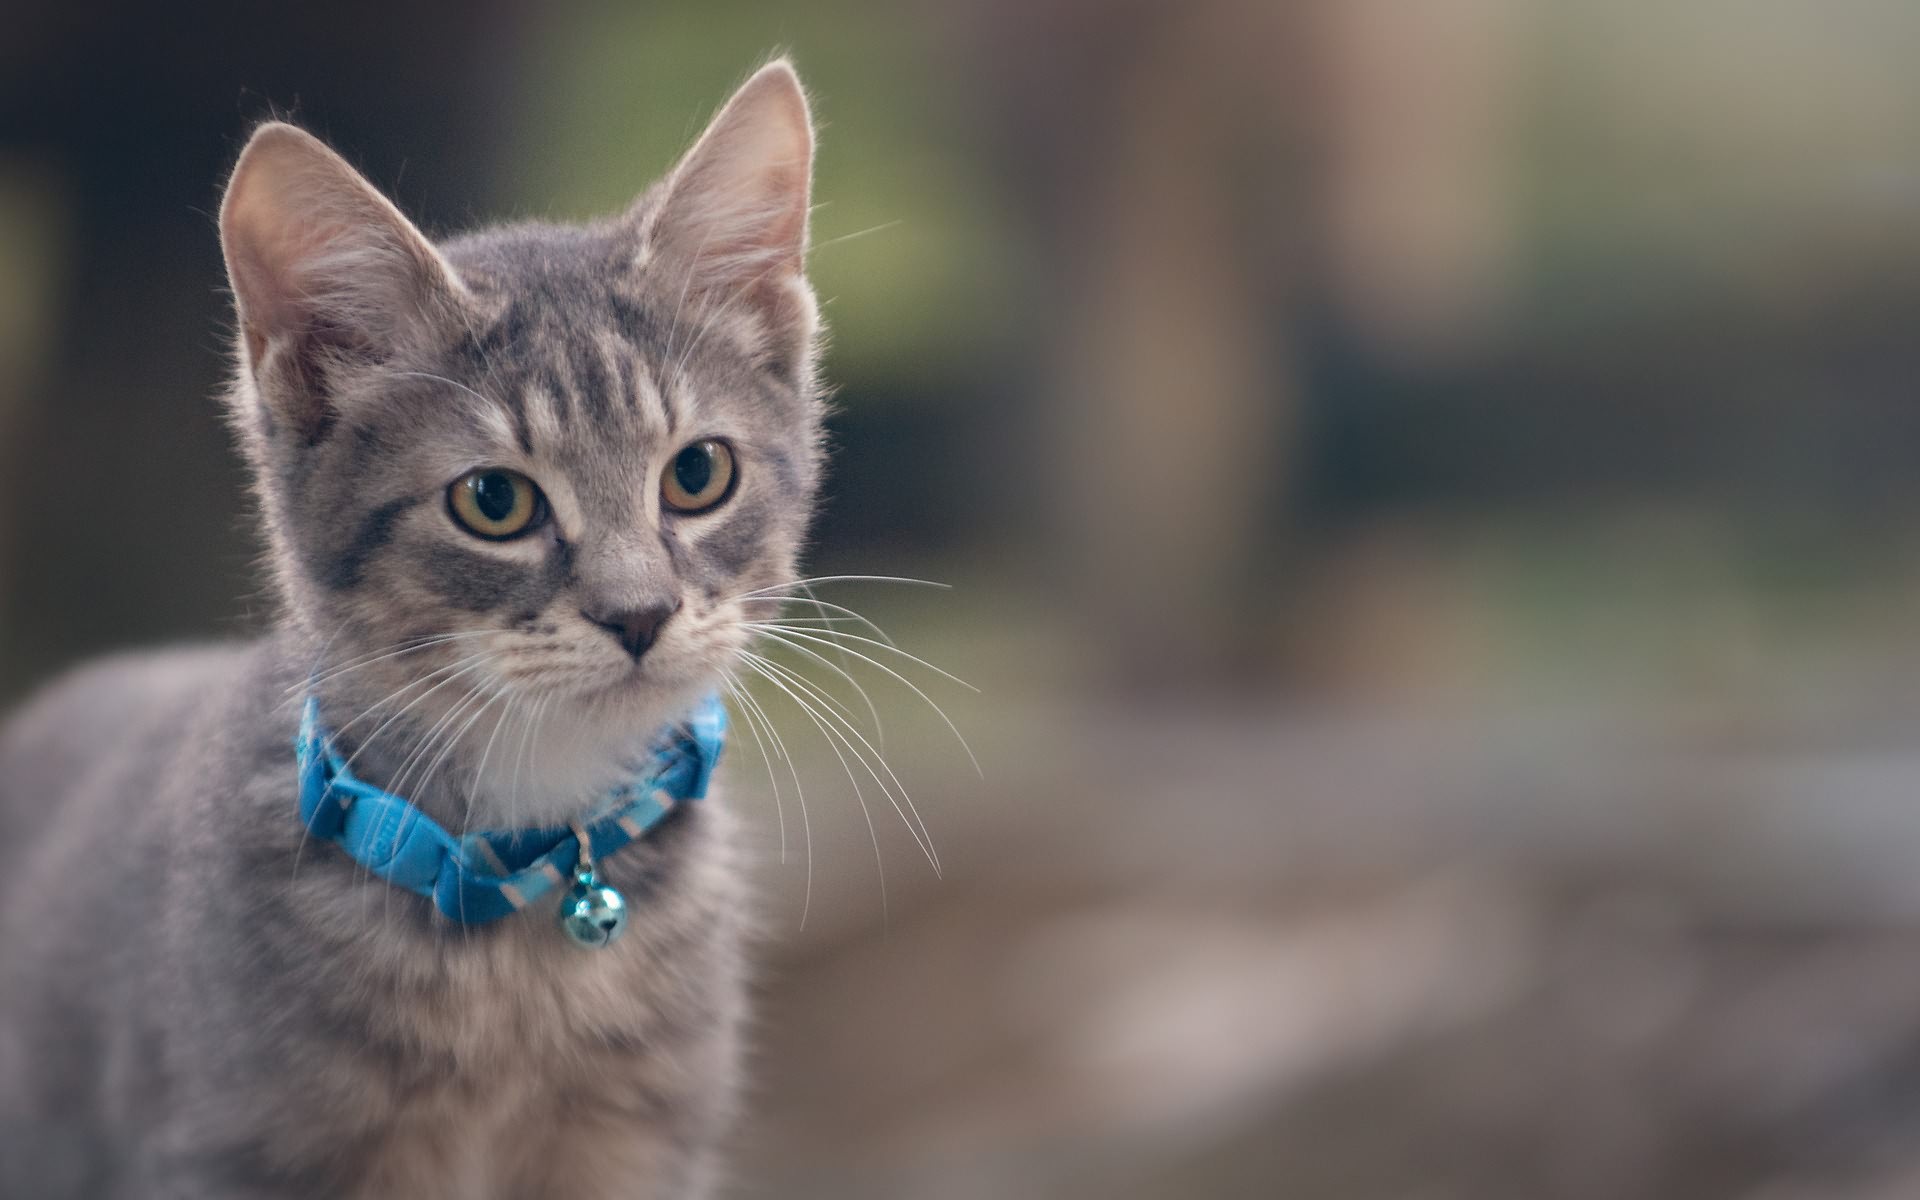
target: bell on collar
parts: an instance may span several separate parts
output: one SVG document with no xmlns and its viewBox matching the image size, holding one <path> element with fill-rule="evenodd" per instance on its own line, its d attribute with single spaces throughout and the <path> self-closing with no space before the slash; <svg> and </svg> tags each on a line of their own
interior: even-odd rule
<svg viewBox="0 0 1920 1200">
<path fill-rule="evenodd" d="M 618 890 L 600 882 L 595 871 L 591 853 L 591 843 L 583 828 L 577 822 L 572 826 L 579 848 L 579 856 L 573 884 L 562 903 L 559 913 L 559 923 L 570 938 L 581 947 L 598 949 L 609 945 L 625 931 L 628 915 L 625 898 Z"/>
<path fill-rule="evenodd" d="M 627 903 L 618 889 L 601 884 L 590 865 L 577 872 L 572 886 L 562 903 L 559 914 L 560 925 L 571 939 L 580 946 L 597 949 L 611 944 L 624 932 L 628 919 Z"/>
</svg>

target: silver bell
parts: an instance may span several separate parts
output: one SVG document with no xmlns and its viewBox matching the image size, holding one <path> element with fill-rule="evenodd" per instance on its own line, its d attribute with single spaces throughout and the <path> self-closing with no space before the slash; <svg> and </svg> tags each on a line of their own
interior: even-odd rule
<svg viewBox="0 0 1920 1200">
<path fill-rule="evenodd" d="M 589 948 L 600 948 L 611 944 L 624 932 L 628 918 L 627 903 L 618 890 L 600 883 L 590 870 L 580 873 L 561 905 L 559 916 L 561 926 L 576 944 Z"/>
</svg>

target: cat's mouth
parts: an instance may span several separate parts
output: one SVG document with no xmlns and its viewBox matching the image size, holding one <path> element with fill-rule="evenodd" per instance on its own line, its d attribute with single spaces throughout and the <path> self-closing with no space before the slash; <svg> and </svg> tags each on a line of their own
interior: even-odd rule
<svg viewBox="0 0 1920 1200">
<path fill-rule="evenodd" d="M 624 706 L 652 701 L 672 701 L 701 694 L 718 686 L 719 673 L 709 668 L 692 667 L 670 655 L 657 657 L 651 653 L 640 658 L 613 665 L 601 676 L 582 690 L 582 698 L 594 702 Z"/>
</svg>

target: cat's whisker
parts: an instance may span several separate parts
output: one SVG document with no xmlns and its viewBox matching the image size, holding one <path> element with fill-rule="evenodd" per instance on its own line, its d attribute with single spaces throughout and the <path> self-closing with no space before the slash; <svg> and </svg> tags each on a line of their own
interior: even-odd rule
<svg viewBox="0 0 1920 1200">
<path fill-rule="evenodd" d="M 494 743 L 516 710 L 519 698 L 503 688 L 500 694 L 507 702 L 500 715 L 496 720 L 483 748 L 483 752 L 475 769 L 472 780 L 467 789 L 468 796 L 462 831 L 463 837 L 470 826 L 474 802 L 479 793 Z"/>
<path fill-rule="evenodd" d="M 493 745 L 506 725 L 512 718 L 519 705 L 520 698 L 512 693 L 503 689 L 501 694 L 507 701 L 485 744 L 468 789 L 470 794 L 476 793 L 480 790 Z"/>
<path fill-rule="evenodd" d="M 517 810 L 517 803 L 520 773 L 524 761 L 528 740 L 533 730 L 534 722 L 553 693 L 540 692 L 528 705 L 509 783 L 507 806 L 509 817 Z"/>
<path fill-rule="evenodd" d="M 310 680 L 318 670 L 332 644 L 353 623 L 350 617 L 341 622 L 323 642 L 316 652 L 314 660 L 306 674 Z M 297 690 L 300 685 L 287 689 L 283 696 Z"/>
<path fill-rule="evenodd" d="M 779 678 L 748 657 L 745 661 L 747 666 L 784 692 L 818 728 L 829 747 L 841 762 L 853 789 L 872 841 L 880 884 L 883 926 L 888 918 L 888 905 L 883 860 L 875 827 L 863 793 L 846 758 L 836 741 L 833 730 L 816 715 L 813 707 L 782 682 Z"/>
<path fill-rule="evenodd" d="M 367 706 L 356 716 L 334 731 L 333 736 L 337 738 L 341 731 L 397 699 L 403 694 L 467 663 L 477 664 L 484 656 L 475 654 L 410 681 Z M 348 769 L 390 723 L 441 685 L 435 685 L 386 721 L 348 757 L 343 765 Z M 311 831 L 303 824 L 290 872 L 290 882 L 296 879 Z"/>
<path fill-rule="evenodd" d="M 442 739 L 443 745 L 439 753 L 421 773 L 415 790 L 424 792 L 429 787 L 440 768 L 459 747 L 465 739 L 469 730 L 490 710 L 495 703 L 509 695 L 505 690 L 495 688 L 458 728 Z M 474 800 L 474 793 L 470 788 L 467 793 L 461 833 L 463 837 L 469 828 Z M 495 731 L 499 728 L 496 722 Z"/>
<path fill-rule="evenodd" d="M 784 866 L 787 860 L 787 834 L 780 789 L 772 764 L 772 760 L 753 714 L 742 701 L 738 683 L 729 675 L 722 680 L 722 687 L 734 704 L 742 723 L 748 728 L 763 762 L 776 812 L 780 852 L 778 861 Z"/>
<path fill-rule="evenodd" d="M 485 665 L 490 656 L 483 652 L 467 656 L 427 673 L 400 687 L 381 700 L 369 705 L 359 714 L 332 730 L 336 739 L 349 728 L 370 716 L 411 689 L 431 682 L 432 686 L 391 714 L 374 729 L 344 762 L 349 769 L 369 747 L 375 744 L 383 732 L 413 708 L 455 680 Z"/>
<path fill-rule="evenodd" d="M 543 706 L 534 734 L 529 762 L 529 780 L 536 780 L 540 779 L 539 764 L 542 739 L 548 718 L 551 716 L 552 704 Z M 519 825 L 517 815 L 510 815 L 509 827 Z"/>
<path fill-rule="evenodd" d="M 890 651 L 977 694 L 982 690 L 965 680 L 910 653 L 891 643 L 881 642 L 841 630 L 816 630 L 795 628 L 783 622 L 743 622 L 746 627 L 761 631 L 780 630 L 831 645 L 843 645 L 842 638 Z M 858 651 L 848 651 L 861 657 Z"/>
<path fill-rule="evenodd" d="M 904 783 L 887 761 L 882 751 L 866 739 L 851 722 L 843 719 L 841 723 L 849 734 L 858 739 L 898 791 L 898 799 L 888 792 L 888 798 L 911 832 L 918 825 L 916 839 L 925 853 L 937 877 L 944 878 L 944 869 L 924 817 L 917 809 Z M 788 678 L 794 685 L 816 696 L 820 691 L 819 686 L 798 672 L 771 660 L 763 659 L 766 665 Z M 887 785 L 880 782 L 883 792 L 887 792 Z M 903 802 L 906 811 L 900 811 Z"/>
<path fill-rule="evenodd" d="M 958 727 L 939 705 L 923 690 L 904 675 L 858 650 L 849 650 L 851 654 L 889 675 L 906 686 L 918 696 L 942 719 L 965 752 L 977 775 L 984 780 L 984 773 L 973 751 Z M 777 641 L 784 641 L 795 636 L 815 641 L 827 640 L 801 631 L 770 626 L 758 626 L 762 634 Z M 977 692 L 977 688 L 915 658 L 915 661 Z"/>
<path fill-rule="evenodd" d="M 404 654 L 468 639 L 493 636 L 493 631 L 471 631 L 430 635 L 391 644 L 379 649 L 367 652 L 341 663 L 333 664 L 323 671 L 309 675 L 306 679 L 285 689 L 283 695 L 290 696 L 313 689 L 342 675 Z"/>
<path fill-rule="evenodd" d="M 803 930 L 810 911 L 814 871 L 814 859 L 809 814 L 797 765 L 785 745 L 782 735 L 764 708 L 745 686 L 740 686 L 738 695 L 745 706 L 758 714 L 761 723 L 781 759 L 786 762 L 793 781 L 800 810 L 806 873 L 800 926 Z"/>
<path fill-rule="evenodd" d="M 427 733 L 402 763 L 389 790 L 397 795 L 408 795 L 404 782 L 413 768 L 435 744 L 475 699 L 486 694 L 481 686 L 470 686 L 462 697 Z M 393 888 L 384 891 L 382 910 L 383 921 L 389 918 Z M 436 758 L 421 779 L 421 786 L 441 760 Z M 445 742 L 449 750 L 456 744 L 458 735 Z M 485 703 L 476 713 L 485 711 Z M 461 726 L 462 734 L 467 726 Z M 370 864 L 367 873 L 372 874 Z M 491 703 L 491 696 L 486 703 Z"/>
<path fill-rule="evenodd" d="M 829 719 L 837 719 L 845 731 L 840 738 L 862 763 L 887 798 L 926 856 L 937 877 L 943 877 L 943 871 L 929 832 L 901 781 L 882 755 L 849 721 L 823 709 L 821 715 Z M 750 654 L 749 659 L 784 678 L 811 698 L 821 698 L 819 687 L 789 668 L 763 656 Z M 898 792 L 898 797 L 865 756 L 847 740 L 847 733 L 857 739 L 884 771 Z"/>
<path fill-rule="evenodd" d="M 414 743 L 395 769 L 385 789 L 393 794 L 406 795 L 405 782 L 414 764 L 431 751 L 440 733 L 463 712 L 465 708 L 482 690 L 476 685 L 468 683 L 458 698 Z M 459 676 L 444 680 L 432 690 L 437 690 Z"/>
<path fill-rule="evenodd" d="M 465 710 L 472 700 L 482 693 L 482 687 L 470 683 L 465 685 L 457 699 L 419 736 L 394 770 L 384 789 L 396 795 L 407 795 L 406 782 L 414 766 L 431 753 L 438 738 Z M 450 679 L 435 687 L 444 686 Z"/>
<path fill-rule="evenodd" d="M 416 748 L 415 755 L 428 752 L 438 738 L 442 729 L 450 727 L 452 721 L 477 697 L 484 694 L 482 688 L 474 686 L 469 688 L 458 703 L 429 731 Z M 404 781 L 416 759 L 414 755 L 409 755 L 396 774 L 391 790 L 394 794 L 407 795 Z M 388 889 L 383 900 L 383 920 L 387 919 L 391 908 L 392 889 Z M 422 777 L 420 786 L 424 786 L 425 780 L 431 773 L 432 767 Z M 449 749 L 455 742 L 450 739 L 447 743 Z M 434 766 L 438 765 L 439 759 L 434 759 Z M 484 711 L 484 703 L 479 711 Z"/>
<path fill-rule="evenodd" d="M 863 625 L 889 646 L 894 644 L 890 635 L 872 619 L 850 608 L 821 600 L 809 593 L 808 598 L 804 601 L 797 597 L 787 595 L 773 596 L 745 596 L 729 598 L 733 601 L 744 604 L 757 603 L 780 605 L 806 603 L 820 609 L 843 613 L 847 622 Z M 834 618 L 820 618 L 827 621 Z"/>
<path fill-rule="evenodd" d="M 322 672 L 286 689 L 288 697 L 306 691 L 311 691 L 321 685 L 376 663 L 415 653 L 467 637 L 492 637 L 492 631 L 485 634 L 442 634 L 412 643 L 396 643 L 379 651 L 330 666 Z"/>
<path fill-rule="evenodd" d="M 554 691 L 543 705 L 537 719 L 534 732 L 528 767 L 528 779 L 531 787 L 540 777 L 539 772 L 540 755 L 548 725 L 561 698 L 562 693 Z M 519 822 L 516 808 L 508 821 L 510 826 L 517 826 Z"/>
<path fill-rule="evenodd" d="M 471 829 L 473 807 L 493 744 L 503 728 L 513 717 L 520 697 L 504 689 L 499 693 L 507 702 L 488 739 L 468 792 L 460 835 L 463 839 Z M 463 924 L 461 930 L 463 941 L 472 942 L 472 932 L 470 927 Z"/>
<path fill-rule="evenodd" d="M 490 636 L 496 631 L 488 630 L 454 630 L 410 635 L 384 645 L 367 649 L 349 658 L 334 662 L 322 668 L 320 664 L 325 661 L 324 652 L 316 661 L 314 669 L 300 680 L 284 690 L 291 692 L 297 691 L 343 667 L 359 664 L 395 650 L 429 646 L 456 640 Z"/>
<path fill-rule="evenodd" d="M 854 686 L 860 693 L 867 706 L 872 717 L 876 741 L 885 746 L 885 731 L 877 709 L 858 683 L 854 681 Z M 811 586 L 802 585 L 802 590 L 818 616 L 823 622 L 828 620 L 817 595 Z M 843 649 L 835 652 L 842 666 L 841 674 L 853 682 L 851 673 L 852 662 Z M 828 624 L 827 629 L 831 630 L 832 626 Z"/>
<path fill-rule="evenodd" d="M 818 662 L 844 679 L 860 694 L 870 713 L 877 732 L 879 727 L 879 719 L 877 709 L 863 687 L 854 676 L 817 652 L 804 646 L 786 643 L 791 649 Z M 822 689 L 822 699 L 850 719 L 855 715 L 840 700 Z"/>
<path fill-rule="evenodd" d="M 280 694 L 284 698 L 311 691 L 318 684 L 367 662 L 378 660 L 386 656 L 404 652 L 415 647 L 433 643 L 418 643 L 411 639 L 405 639 L 360 654 L 341 662 L 332 664 L 322 670 L 319 665 L 325 658 L 324 648 L 316 657 L 314 666 L 296 682 L 285 687 Z M 347 626 L 343 622 L 342 631 Z"/>
<path fill-rule="evenodd" d="M 908 577 L 884 575 L 848 574 L 812 576 L 750 590 L 739 594 L 739 598 L 794 588 L 803 585 L 840 582 L 876 582 L 929 587 L 951 591 L 953 584 Z"/>
<path fill-rule="evenodd" d="M 445 721 L 459 710 L 477 693 L 477 689 L 469 685 L 459 701 L 439 720 L 435 722 L 402 760 L 386 790 L 392 793 L 403 795 L 404 781 L 412 764 L 418 756 L 428 749 Z M 383 891 L 382 918 L 385 922 L 390 917 L 391 889 Z M 363 864 L 364 882 L 371 883 L 373 876 L 371 864 Z M 431 691 L 436 691 L 459 675 L 455 675 L 435 686 Z M 361 747 L 362 752 L 372 744 L 370 740 Z"/>
<path fill-rule="evenodd" d="M 388 790 L 398 795 L 410 796 L 419 790 L 419 785 L 409 788 L 407 782 L 416 768 L 428 762 L 428 757 L 436 752 L 443 738 L 453 731 L 456 722 L 466 715 L 470 707 L 475 701 L 491 695 L 485 687 L 477 683 L 468 686 L 459 699 L 433 724 L 396 771 Z"/>
</svg>

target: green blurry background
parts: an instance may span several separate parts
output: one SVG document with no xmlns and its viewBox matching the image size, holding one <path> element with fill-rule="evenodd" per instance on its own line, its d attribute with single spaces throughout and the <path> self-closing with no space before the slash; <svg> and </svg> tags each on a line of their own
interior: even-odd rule
<svg viewBox="0 0 1920 1200">
<path fill-rule="evenodd" d="M 729 770 L 759 845 L 768 933 L 755 1097 L 737 1152 L 739 1197 L 1882 1198 L 1920 1194 L 1920 648 L 1910 615 L 1920 597 L 1920 8 L 1900 0 L 1431 0 L 1052 0 L 822 4 L 354 3 L 325 6 L 10 2 L 0 23 L 0 699 L 107 647 L 244 632 L 264 617 L 240 477 L 216 415 L 227 322 L 213 218 L 219 183 L 253 120 L 287 114 L 331 140 L 432 232 L 510 216 L 580 217 L 617 208 L 670 163 L 733 84 L 776 49 L 794 54 L 822 119 L 813 271 L 833 333 L 835 475 L 812 566 L 950 581 L 946 593 L 850 584 L 829 590 L 980 693 L 894 659 L 969 735 L 985 779 L 911 690 L 862 667 L 887 718 L 886 751 L 932 828 L 944 879 L 883 805 L 870 832 L 845 774 L 804 717 L 765 694 L 808 790 L 811 869 L 788 771 L 738 740 Z"/>
</svg>

